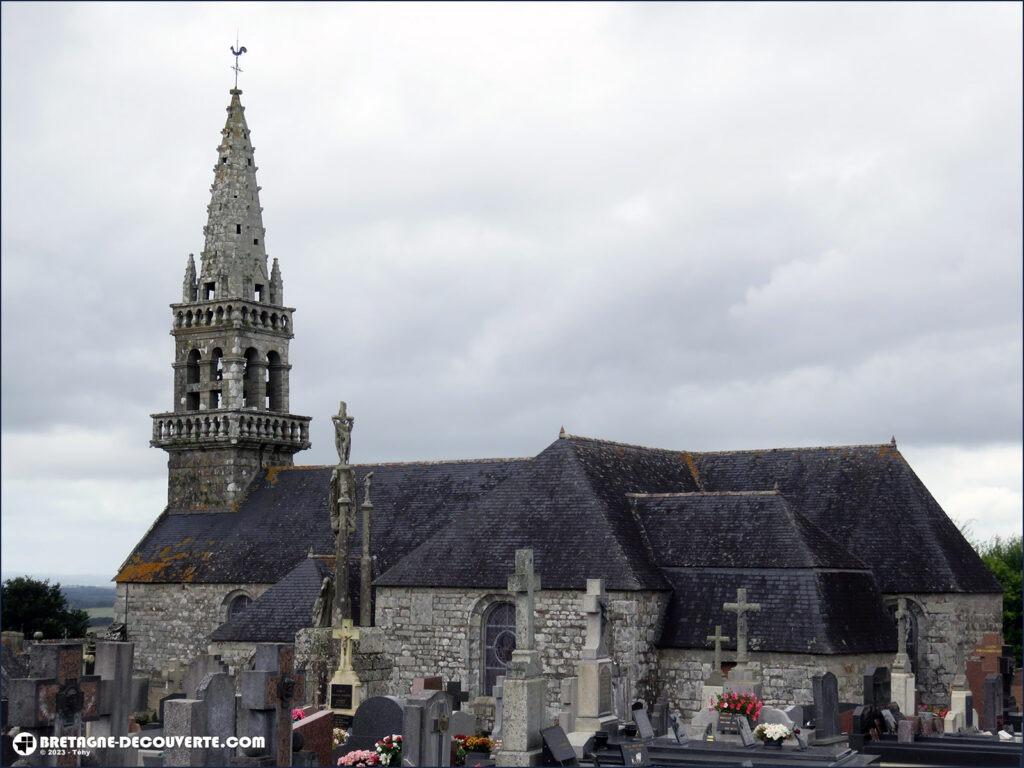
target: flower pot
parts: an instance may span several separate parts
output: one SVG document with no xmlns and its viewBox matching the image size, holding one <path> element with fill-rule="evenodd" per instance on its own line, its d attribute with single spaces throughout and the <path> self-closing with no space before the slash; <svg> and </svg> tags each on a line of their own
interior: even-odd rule
<svg viewBox="0 0 1024 768">
<path fill-rule="evenodd" d="M 774 739 L 764 739 L 764 747 L 769 748 L 774 748 L 781 749 L 782 745 L 784 739 L 780 738 Z"/>
</svg>

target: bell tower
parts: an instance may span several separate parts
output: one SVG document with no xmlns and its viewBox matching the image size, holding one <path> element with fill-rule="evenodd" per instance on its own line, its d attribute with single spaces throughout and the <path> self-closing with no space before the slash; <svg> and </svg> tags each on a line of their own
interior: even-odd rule
<svg viewBox="0 0 1024 768">
<path fill-rule="evenodd" d="M 232 511 L 256 473 L 265 466 L 293 464 L 293 454 L 309 447 L 309 417 L 289 414 L 289 347 L 294 309 L 284 306 L 282 274 L 276 257 L 269 272 L 252 144 L 240 98 L 242 91 L 232 88 L 227 119 L 218 150 L 199 271 L 192 254 L 187 258 L 181 302 L 172 304 L 172 331 L 175 342 L 173 411 L 153 415 L 152 445 L 169 452 L 168 508 L 171 513 Z"/>
</svg>

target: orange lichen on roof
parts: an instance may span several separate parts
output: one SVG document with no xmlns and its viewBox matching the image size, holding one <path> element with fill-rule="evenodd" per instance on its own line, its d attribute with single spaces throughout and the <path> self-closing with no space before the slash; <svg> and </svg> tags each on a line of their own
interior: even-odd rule
<svg viewBox="0 0 1024 768">
<path fill-rule="evenodd" d="M 703 485 L 698 468 L 692 454 L 689 452 L 682 452 L 679 456 L 690 472 L 696 486 L 699 490 L 703 490 Z"/>
<path fill-rule="evenodd" d="M 877 456 L 881 458 L 895 458 L 900 456 L 898 449 L 892 444 L 887 443 L 878 446 Z"/>
<path fill-rule="evenodd" d="M 115 578 L 115 582 L 155 582 L 164 580 L 160 577 L 172 575 L 166 572 L 176 564 L 194 557 L 196 553 L 185 551 L 173 552 L 171 545 L 162 547 L 153 560 L 145 560 L 138 554 L 133 555 L 121 569 Z M 190 564 L 179 574 L 175 574 L 171 580 L 178 582 L 190 582 L 196 577 L 196 565 Z M 198 555 L 205 561 L 210 557 L 210 552 L 203 552 Z M 185 544 L 191 541 L 191 536 L 181 542 Z"/>
<path fill-rule="evenodd" d="M 279 473 L 283 470 L 289 467 L 279 465 L 277 466 L 272 466 L 267 468 L 266 473 L 266 481 L 272 486 L 276 485 Z"/>
</svg>

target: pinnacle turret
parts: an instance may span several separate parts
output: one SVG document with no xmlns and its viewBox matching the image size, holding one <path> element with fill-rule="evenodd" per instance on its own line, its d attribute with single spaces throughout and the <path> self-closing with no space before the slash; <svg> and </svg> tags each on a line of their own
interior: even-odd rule
<svg viewBox="0 0 1024 768">
<path fill-rule="evenodd" d="M 198 287 L 196 267 L 194 258 L 194 254 L 190 253 L 187 264 L 183 281 L 183 291 L 182 302 L 187 303 L 197 301 L 198 295 Z"/>
<path fill-rule="evenodd" d="M 252 143 L 238 89 L 232 89 L 227 118 L 218 150 L 208 214 L 199 283 L 199 299 L 238 298 L 267 302 L 269 290 L 263 225 Z"/>
<path fill-rule="evenodd" d="M 270 289 L 269 300 L 272 305 L 283 305 L 283 282 L 279 266 L 278 259 L 274 258 L 272 264 L 272 268 L 270 282 Z"/>
</svg>

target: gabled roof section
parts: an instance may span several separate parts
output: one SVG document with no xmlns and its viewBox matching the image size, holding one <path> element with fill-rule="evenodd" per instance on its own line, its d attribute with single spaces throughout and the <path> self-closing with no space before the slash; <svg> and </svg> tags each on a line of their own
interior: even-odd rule
<svg viewBox="0 0 1024 768">
<path fill-rule="evenodd" d="M 822 568 L 870 571 L 866 564 L 793 509 L 778 491 L 710 492 L 675 494 L 631 494 L 637 518 L 656 565 L 660 567 Z"/>
<path fill-rule="evenodd" d="M 293 643 L 297 631 L 312 625 L 312 612 L 324 577 L 333 574 L 322 558 L 307 558 L 303 560 L 276 584 L 265 592 L 234 618 L 220 625 L 210 636 L 211 641 L 256 642 L 270 642 Z"/>
<path fill-rule="evenodd" d="M 535 565 L 545 589 L 583 589 L 587 578 L 604 578 L 609 589 L 628 590 L 664 590 L 668 585 L 658 570 L 653 566 L 641 541 L 625 495 L 628 490 L 655 488 L 686 489 L 688 473 L 671 459 L 564 438 L 559 439 L 465 513 L 405 557 L 375 581 L 378 586 L 442 586 L 504 589 L 513 567 L 515 549 L 533 547 Z"/>
<path fill-rule="evenodd" d="M 333 555 L 334 546 L 327 508 L 331 467 L 271 467 L 253 485 L 237 512 L 176 514 L 164 513 L 142 539 L 118 573 L 117 582 L 173 583 L 177 582 L 275 584 L 312 551 L 319 555 Z M 530 463 L 529 459 L 470 460 L 362 465 L 355 467 L 358 487 L 368 471 L 374 471 L 371 547 L 379 573 L 391 566 L 404 555 L 506 480 L 516 467 Z M 361 513 L 352 540 L 353 558 L 358 558 L 361 547 Z"/>
</svg>

